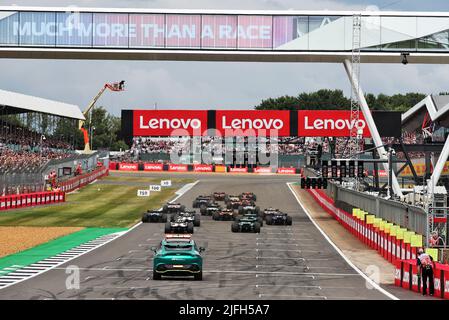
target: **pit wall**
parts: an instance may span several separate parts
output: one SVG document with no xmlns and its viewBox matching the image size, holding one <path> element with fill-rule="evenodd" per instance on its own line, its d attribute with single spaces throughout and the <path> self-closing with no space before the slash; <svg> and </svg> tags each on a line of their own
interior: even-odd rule
<svg viewBox="0 0 449 320">
<path fill-rule="evenodd" d="M 322 208 L 332 216 L 349 232 L 366 245 L 375 250 L 385 259 L 395 266 L 395 285 L 418 293 L 422 291 L 422 280 L 418 275 L 416 258 L 418 249 L 423 247 L 423 236 L 400 226 L 368 213 L 358 208 L 354 208 L 352 214 L 344 210 L 337 208 L 333 200 L 322 190 L 306 189 L 309 193 Z M 449 299 L 449 265 L 445 264 L 435 263 L 434 276 L 435 297 Z M 426 249 L 426 252 L 432 255 L 435 261 L 438 261 L 438 249 Z"/>
<path fill-rule="evenodd" d="M 191 164 L 176 164 L 168 163 L 170 164 L 152 163 L 132 163 L 110 162 L 109 167 L 110 170 L 128 171 L 136 171 L 159 172 L 165 171 L 172 172 L 178 172 L 215 173 L 266 173 L 289 174 L 300 174 L 300 169 L 292 167 L 236 167 L 221 165 Z"/>
</svg>

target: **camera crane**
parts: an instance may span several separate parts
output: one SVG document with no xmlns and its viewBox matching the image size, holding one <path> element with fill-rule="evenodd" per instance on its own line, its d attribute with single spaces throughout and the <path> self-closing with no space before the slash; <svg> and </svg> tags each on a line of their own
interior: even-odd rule
<svg viewBox="0 0 449 320">
<path fill-rule="evenodd" d="M 114 83 L 106 83 L 101 89 L 91 102 L 83 112 L 84 117 L 87 118 L 89 114 L 93 109 L 97 101 L 107 89 L 108 89 L 114 92 L 120 92 L 125 90 L 125 81 L 124 80 Z M 84 143 L 84 151 L 83 153 L 87 154 L 91 153 L 91 148 L 89 140 L 89 130 L 85 128 L 85 120 L 79 120 L 78 124 L 79 130 L 83 131 Z M 91 116 L 89 119 L 89 128 L 91 121 Z"/>
</svg>

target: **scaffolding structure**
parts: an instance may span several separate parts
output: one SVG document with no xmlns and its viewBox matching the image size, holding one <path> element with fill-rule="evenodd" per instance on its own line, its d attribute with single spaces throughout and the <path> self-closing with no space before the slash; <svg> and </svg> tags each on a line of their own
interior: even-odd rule
<svg viewBox="0 0 449 320">
<path fill-rule="evenodd" d="M 354 125 L 351 127 L 349 140 L 347 146 L 347 150 L 346 155 L 352 159 L 357 158 L 361 150 L 361 143 L 362 135 L 359 131 L 358 125 L 360 117 L 360 101 L 358 93 L 359 93 L 359 81 L 355 85 L 351 85 L 351 107 L 350 120 Z M 360 68 L 361 56 L 360 52 L 361 42 L 361 22 L 362 18 L 360 13 L 353 16 L 353 25 L 352 48 L 351 67 L 352 65 L 352 78 L 356 79 L 360 79 Z"/>
</svg>

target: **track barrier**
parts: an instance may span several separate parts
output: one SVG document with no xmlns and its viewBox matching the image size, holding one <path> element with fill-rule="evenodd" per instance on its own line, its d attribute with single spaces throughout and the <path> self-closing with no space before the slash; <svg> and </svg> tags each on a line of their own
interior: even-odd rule
<svg viewBox="0 0 449 320">
<path fill-rule="evenodd" d="M 0 196 L 0 212 L 15 209 L 38 206 L 52 203 L 56 203 L 65 202 L 65 192 L 61 191 L 48 191 L 44 192 L 39 192 L 26 194 L 12 195 L 4 196 Z"/>
<path fill-rule="evenodd" d="M 14 195 L 0 196 L 0 212 L 8 210 L 50 204 L 65 202 L 66 200 L 66 193 L 82 187 L 104 176 L 108 175 L 109 169 L 104 167 L 101 167 L 91 172 L 72 178 L 59 184 L 59 191 L 48 191 Z"/>
<path fill-rule="evenodd" d="M 105 167 L 101 167 L 89 173 L 84 174 L 67 180 L 60 183 L 59 182 L 59 187 L 62 191 L 66 193 L 82 187 L 98 179 L 108 175 L 109 173 L 109 169 Z"/>
<path fill-rule="evenodd" d="M 299 168 L 287 167 L 265 167 L 259 166 L 255 167 L 235 166 L 218 165 L 196 164 L 174 164 L 170 163 L 166 164 L 158 163 L 133 163 L 111 162 L 109 164 L 109 170 L 130 171 L 151 171 L 158 172 L 162 171 L 177 172 L 199 172 L 197 173 L 205 172 L 210 173 L 214 172 L 219 173 L 245 173 L 266 174 L 270 173 L 279 174 L 301 174 L 301 170 Z"/>
<path fill-rule="evenodd" d="M 354 208 L 352 214 L 336 207 L 333 200 L 329 197 L 322 190 L 316 189 L 306 189 L 309 193 L 322 208 L 333 217 L 346 229 L 353 235 L 366 245 L 379 253 L 383 258 L 393 264 L 395 271 L 395 279 L 394 284 L 399 287 L 419 293 L 422 293 L 422 278 L 418 276 L 417 255 L 418 249 L 423 247 L 423 236 L 377 217 L 358 208 Z M 435 263 L 434 274 L 434 296 L 449 300 L 449 265 L 445 264 Z M 425 251 L 433 257 L 434 261 L 438 261 L 438 249 L 427 248 Z"/>
</svg>

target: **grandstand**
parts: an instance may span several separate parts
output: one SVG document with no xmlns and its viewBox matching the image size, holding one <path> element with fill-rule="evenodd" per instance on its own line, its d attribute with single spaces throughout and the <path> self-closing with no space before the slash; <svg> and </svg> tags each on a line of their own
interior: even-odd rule
<svg viewBox="0 0 449 320">
<path fill-rule="evenodd" d="M 12 194 L 42 191 L 46 188 L 45 184 L 46 168 L 50 163 L 64 159 L 68 161 L 77 158 L 75 151 L 75 136 L 77 121 L 85 119 L 78 106 L 8 91 L 0 90 L 0 195 Z M 52 175 L 59 175 L 53 171 Z"/>
</svg>

